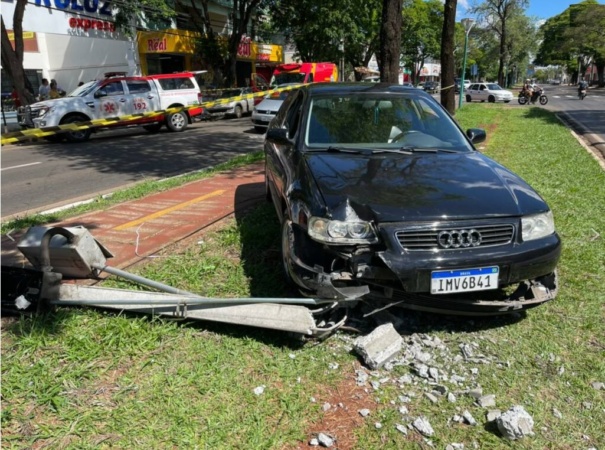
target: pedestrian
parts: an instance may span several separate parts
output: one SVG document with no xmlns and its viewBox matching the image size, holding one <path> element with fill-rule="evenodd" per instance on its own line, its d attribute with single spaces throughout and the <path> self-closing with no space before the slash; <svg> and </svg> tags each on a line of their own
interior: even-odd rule
<svg viewBox="0 0 605 450">
<path fill-rule="evenodd" d="M 82 81 L 80 81 L 77 86 L 79 87 L 84 85 L 84 82 Z"/>
<path fill-rule="evenodd" d="M 55 79 L 51 79 L 50 84 L 52 90 L 53 83 L 60 97 L 64 96 L 66 94 L 65 90 L 64 90 L 60 87 Z"/>
<path fill-rule="evenodd" d="M 11 94 L 11 97 L 13 101 L 13 105 L 15 110 L 17 110 L 21 105 L 21 103 L 18 92 L 17 93 L 16 87 L 13 87 Z"/>
<path fill-rule="evenodd" d="M 48 79 L 44 78 L 43 77 L 42 82 L 43 83 L 39 86 L 38 95 L 38 100 L 42 101 L 48 99 L 50 94 L 50 87 Z"/>
<path fill-rule="evenodd" d="M 57 84 L 55 80 L 52 80 L 50 84 L 49 97 L 51 99 L 55 99 L 61 97 L 61 95 L 58 89 Z"/>
</svg>

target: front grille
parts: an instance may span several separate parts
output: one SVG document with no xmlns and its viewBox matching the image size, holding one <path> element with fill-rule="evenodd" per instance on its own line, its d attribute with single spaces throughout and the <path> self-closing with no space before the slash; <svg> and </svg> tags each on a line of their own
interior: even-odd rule
<svg viewBox="0 0 605 450">
<path fill-rule="evenodd" d="M 395 232 L 396 237 L 400 244 L 404 250 L 460 250 L 466 248 L 471 248 L 504 245 L 510 243 L 514 235 L 514 226 L 510 224 L 497 224 L 495 225 L 473 226 L 466 225 L 462 227 L 451 226 L 425 229 L 401 230 Z M 451 232 L 455 230 L 458 231 L 464 230 L 469 231 L 474 230 L 480 233 L 481 239 L 477 245 L 469 246 L 452 246 L 449 248 L 444 248 L 439 241 L 439 237 L 442 232 Z"/>
</svg>

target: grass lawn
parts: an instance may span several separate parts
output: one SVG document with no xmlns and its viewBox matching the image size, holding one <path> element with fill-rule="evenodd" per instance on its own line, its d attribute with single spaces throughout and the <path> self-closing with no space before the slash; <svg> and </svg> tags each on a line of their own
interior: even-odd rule
<svg viewBox="0 0 605 450">
<path fill-rule="evenodd" d="M 466 449 L 605 449 L 605 390 L 593 387 L 605 379 L 605 172 L 551 112 L 536 108 L 521 108 L 492 104 L 468 104 L 456 114 L 463 128 L 480 127 L 488 129 L 488 139 L 481 151 L 518 173 L 544 197 L 551 207 L 564 245 L 559 270 L 561 284 L 557 300 L 511 318 L 464 319 L 398 311 L 410 328 L 403 338 L 438 338 L 444 347 L 434 351 L 435 364 L 467 378 L 467 386 L 482 387 L 484 394 L 494 394 L 500 411 L 519 404 L 534 418 L 534 435 L 512 443 L 504 440 L 485 419 L 485 412 L 458 388 L 444 381 L 457 396 L 457 401 L 432 403 L 423 395 L 430 387 L 422 382 L 405 383 L 413 369 L 408 363 L 368 374 L 375 383 L 358 386 L 356 370 L 364 369 L 351 349 L 352 333 L 340 332 L 323 341 L 301 342 L 284 333 L 206 323 L 189 323 L 84 309 L 61 309 L 50 315 L 2 321 L 2 448 L 101 449 L 105 448 L 178 449 L 303 449 L 316 433 L 325 432 L 337 438 L 337 448 L 377 448 L 410 449 L 430 448 L 427 440 L 409 428 L 406 435 L 395 427 L 426 416 L 436 433 L 430 438 L 433 448 L 443 449 L 450 443 L 462 443 Z M 141 275 L 209 297 L 259 296 L 276 297 L 287 293 L 280 267 L 279 225 L 272 206 L 264 203 L 249 214 L 232 220 L 178 254 L 169 254 L 139 268 Z M 483 358 L 481 363 L 457 362 L 461 345 L 471 345 Z M 479 423 L 474 427 L 451 419 L 468 409 Z M 372 411 L 364 420 L 357 411 L 363 407 Z M 111 286 L 130 287 L 127 282 L 111 281 Z"/>
</svg>

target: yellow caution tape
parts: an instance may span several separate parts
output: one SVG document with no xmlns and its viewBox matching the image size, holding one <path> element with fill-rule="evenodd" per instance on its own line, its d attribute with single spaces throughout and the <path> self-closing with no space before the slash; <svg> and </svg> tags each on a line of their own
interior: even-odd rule
<svg viewBox="0 0 605 450">
<path fill-rule="evenodd" d="M 290 86 L 233 97 L 198 104 L 185 107 L 177 107 L 145 113 L 140 113 L 117 117 L 111 117 L 48 127 L 27 129 L 21 131 L 11 132 L 2 136 L 1 141 L 1 145 L 11 144 L 28 140 L 42 138 L 66 132 L 86 130 L 87 129 L 107 126 L 130 122 L 144 118 L 160 115 L 166 115 L 185 110 L 186 111 L 193 109 L 204 108 L 225 104 L 250 98 L 264 97 L 271 94 L 285 91 L 295 89 L 302 85 L 293 85 Z"/>
</svg>

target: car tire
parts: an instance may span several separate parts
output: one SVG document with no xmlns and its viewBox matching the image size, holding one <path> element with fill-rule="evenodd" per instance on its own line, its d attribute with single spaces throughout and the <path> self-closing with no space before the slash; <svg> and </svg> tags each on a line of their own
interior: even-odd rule
<svg viewBox="0 0 605 450">
<path fill-rule="evenodd" d="M 85 130 L 63 133 L 68 142 L 77 143 L 84 142 L 88 140 L 92 132 L 90 128 Z M 71 123 L 84 122 L 89 120 L 86 116 L 76 114 L 65 117 L 61 120 L 60 125 L 70 124 Z"/>
<path fill-rule="evenodd" d="M 496 101 L 494 96 L 490 95 L 488 98 L 488 102 L 491 103 L 495 103 L 495 101 Z"/>
<path fill-rule="evenodd" d="M 183 111 L 179 111 L 174 113 L 169 114 L 166 120 L 166 124 L 169 130 L 175 132 L 180 132 L 184 131 L 187 127 L 188 123 L 188 118 L 187 114 Z"/>
<path fill-rule="evenodd" d="M 290 250 L 291 246 L 290 243 L 294 238 L 294 234 L 292 228 L 292 222 L 289 217 L 287 210 L 284 210 L 282 217 L 281 230 L 281 253 L 282 267 L 287 281 L 290 286 L 294 286 L 295 282 L 290 274 L 289 267 Z"/>
<path fill-rule="evenodd" d="M 151 133 L 158 133 L 162 126 L 162 123 L 153 123 L 155 124 L 146 125 L 142 127 L 147 131 Z"/>
<path fill-rule="evenodd" d="M 234 113 L 235 117 L 239 119 L 240 118 L 243 116 L 243 109 L 241 105 L 236 105 L 234 109 Z"/>
<path fill-rule="evenodd" d="M 467 94 L 466 97 L 466 102 L 468 103 L 472 102 L 472 100 L 471 96 Z"/>
</svg>

